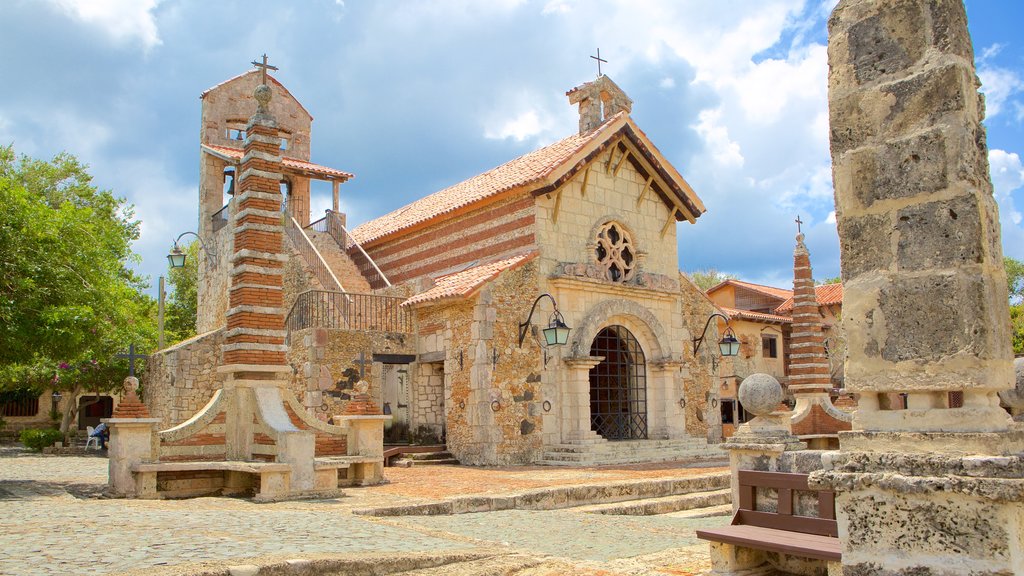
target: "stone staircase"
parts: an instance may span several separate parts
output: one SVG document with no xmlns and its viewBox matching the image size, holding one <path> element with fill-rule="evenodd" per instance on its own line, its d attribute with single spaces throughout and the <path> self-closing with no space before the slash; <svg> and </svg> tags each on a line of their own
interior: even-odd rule
<svg viewBox="0 0 1024 576">
<path fill-rule="evenodd" d="M 728 454 L 717 445 L 709 444 L 702 438 L 686 438 L 685 439 L 659 440 L 604 441 L 591 444 L 558 444 L 547 447 L 537 464 L 546 465 L 575 466 L 586 466 L 667 461 L 704 461 L 712 465 L 726 465 L 728 461 Z"/>
<path fill-rule="evenodd" d="M 372 289 L 356 265 L 347 254 L 327 232 L 319 232 L 306 228 L 304 232 L 319 252 L 328 266 L 341 283 L 345 291 L 351 293 L 371 293 Z"/>
<path fill-rule="evenodd" d="M 406 453 L 392 464 L 396 467 L 414 467 L 444 465 L 458 465 L 459 461 L 453 457 L 452 453 L 445 451 L 438 452 L 416 453 Z"/>
<path fill-rule="evenodd" d="M 731 492 L 730 488 L 724 488 L 666 496 L 645 498 L 623 502 L 608 503 L 578 507 L 577 511 L 597 514 L 641 516 L 669 514 L 684 511 L 696 511 L 731 504 Z M 732 512 L 730 506 L 728 512 Z"/>
</svg>

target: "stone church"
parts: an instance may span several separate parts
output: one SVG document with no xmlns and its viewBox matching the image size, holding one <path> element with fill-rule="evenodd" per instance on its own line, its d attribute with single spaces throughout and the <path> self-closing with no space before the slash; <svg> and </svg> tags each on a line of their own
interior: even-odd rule
<svg viewBox="0 0 1024 576">
<path fill-rule="evenodd" d="M 579 132 L 377 218 L 353 227 L 339 210 L 341 187 L 353 174 L 311 162 L 312 116 L 280 82 L 270 78 L 283 158 L 281 217 L 286 231 L 283 277 L 287 339 L 281 348 L 293 370 L 291 393 L 311 415 L 325 422 L 345 411 L 358 379 L 368 380 L 373 400 L 394 418 L 386 434 L 386 443 L 445 443 L 454 456 L 466 464 L 601 464 L 693 458 L 722 454 L 705 439 L 717 436 L 720 424 L 712 377 L 717 358 L 715 325 L 697 354 L 694 342 L 715 306 L 678 270 L 677 222 L 695 223 L 706 209 L 698 196 L 629 115 L 633 101 L 605 75 L 567 92 L 569 103 L 579 108 Z M 227 332 L 234 221 L 239 217 L 232 200 L 257 73 L 251 70 L 202 93 L 199 235 L 202 241 L 197 336 L 154 354 L 145 382 L 149 410 L 167 427 L 185 421 L 206 404 L 219 384 L 217 368 Z M 319 219 L 310 214 L 311 180 L 331 182 L 334 208 Z M 547 345 L 541 332 L 556 317 L 571 328 L 567 345 Z"/>
</svg>

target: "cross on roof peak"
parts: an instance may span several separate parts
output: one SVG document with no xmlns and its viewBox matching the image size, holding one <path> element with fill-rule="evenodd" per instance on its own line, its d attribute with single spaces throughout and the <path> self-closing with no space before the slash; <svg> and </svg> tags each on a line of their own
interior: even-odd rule
<svg viewBox="0 0 1024 576">
<path fill-rule="evenodd" d="M 797 223 L 798 229 L 798 234 L 802 233 L 801 226 L 803 222 L 800 218 L 799 214 L 795 221 Z"/>
<path fill-rule="evenodd" d="M 607 60 L 601 58 L 600 51 L 597 47 L 597 56 L 592 55 L 589 57 L 597 61 L 598 73 L 598 77 L 602 76 L 601 67 L 601 63 L 607 63 Z"/>
<path fill-rule="evenodd" d="M 278 68 L 274 66 L 268 64 L 268 56 L 264 53 L 262 56 L 262 62 L 256 61 L 251 62 L 256 68 L 260 68 L 262 73 L 261 84 L 266 85 L 267 83 L 267 69 L 278 71 Z"/>
</svg>

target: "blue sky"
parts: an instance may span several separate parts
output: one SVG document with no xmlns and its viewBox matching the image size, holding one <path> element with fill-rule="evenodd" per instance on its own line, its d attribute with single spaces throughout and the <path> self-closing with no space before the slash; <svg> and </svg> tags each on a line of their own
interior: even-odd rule
<svg viewBox="0 0 1024 576">
<path fill-rule="evenodd" d="M 342 208 L 356 225 L 576 131 L 576 113 L 563 92 L 596 75 L 592 55 L 597 47 L 608 61 L 603 70 L 634 99 L 633 117 L 699 193 L 709 211 L 693 225 L 679 224 L 680 267 L 685 270 L 713 267 L 755 282 L 790 285 L 795 216 L 802 216 L 817 278 L 838 275 L 839 252 L 834 220 L 827 133 L 826 22 L 835 0 L 628 0 L 517 0 L 402 2 L 319 0 L 305 2 L 164 0 L 7 0 L 0 26 L 5 90 L 0 91 L 0 142 L 39 158 L 68 150 L 90 165 L 96 184 L 131 200 L 142 223 L 140 270 L 154 280 L 166 270 L 165 255 L 174 237 L 197 226 L 199 93 L 247 69 L 264 51 L 281 70 L 275 74 L 313 114 L 313 161 L 354 172 L 357 178 L 342 186 Z M 1018 26 L 1024 19 L 1024 2 L 967 1 L 967 11 L 988 109 L 990 159 L 1006 254 L 1024 260 L 1024 139 L 1024 41 Z M 329 207 L 330 187 L 314 187 L 314 212 Z"/>
</svg>

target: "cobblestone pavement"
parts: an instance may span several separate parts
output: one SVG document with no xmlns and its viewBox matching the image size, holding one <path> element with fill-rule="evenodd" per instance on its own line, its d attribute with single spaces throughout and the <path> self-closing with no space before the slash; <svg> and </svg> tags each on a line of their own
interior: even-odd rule
<svg viewBox="0 0 1024 576">
<path fill-rule="evenodd" d="M 690 474 L 708 470 L 672 470 L 672 466 L 565 470 L 519 468 L 494 470 L 454 467 L 387 469 L 392 485 L 347 490 L 343 498 L 262 504 L 234 498 L 203 498 L 175 501 L 117 500 L 100 498 L 106 481 L 106 458 L 37 456 L 4 447 L 0 452 L 0 574 L 14 576 L 106 574 L 208 561 L 236 564 L 255 557 L 295 557 L 373 552 L 402 554 L 422 551 L 491 550 L 514 555 L 523 566 L 552 566 L 529 574 L 562 573 L 594 574 L 694 574 L 707 567 L 707 547 L 693 539 L 695 526 L 725 524 L 726 518 L 625 517 L 593 515 L 571 511 L 511 511 L 431 517 L 374 518 L 351 515 L 351 509 L 405 503 L 451 495 L 615 479 Z"/>
</svg>

